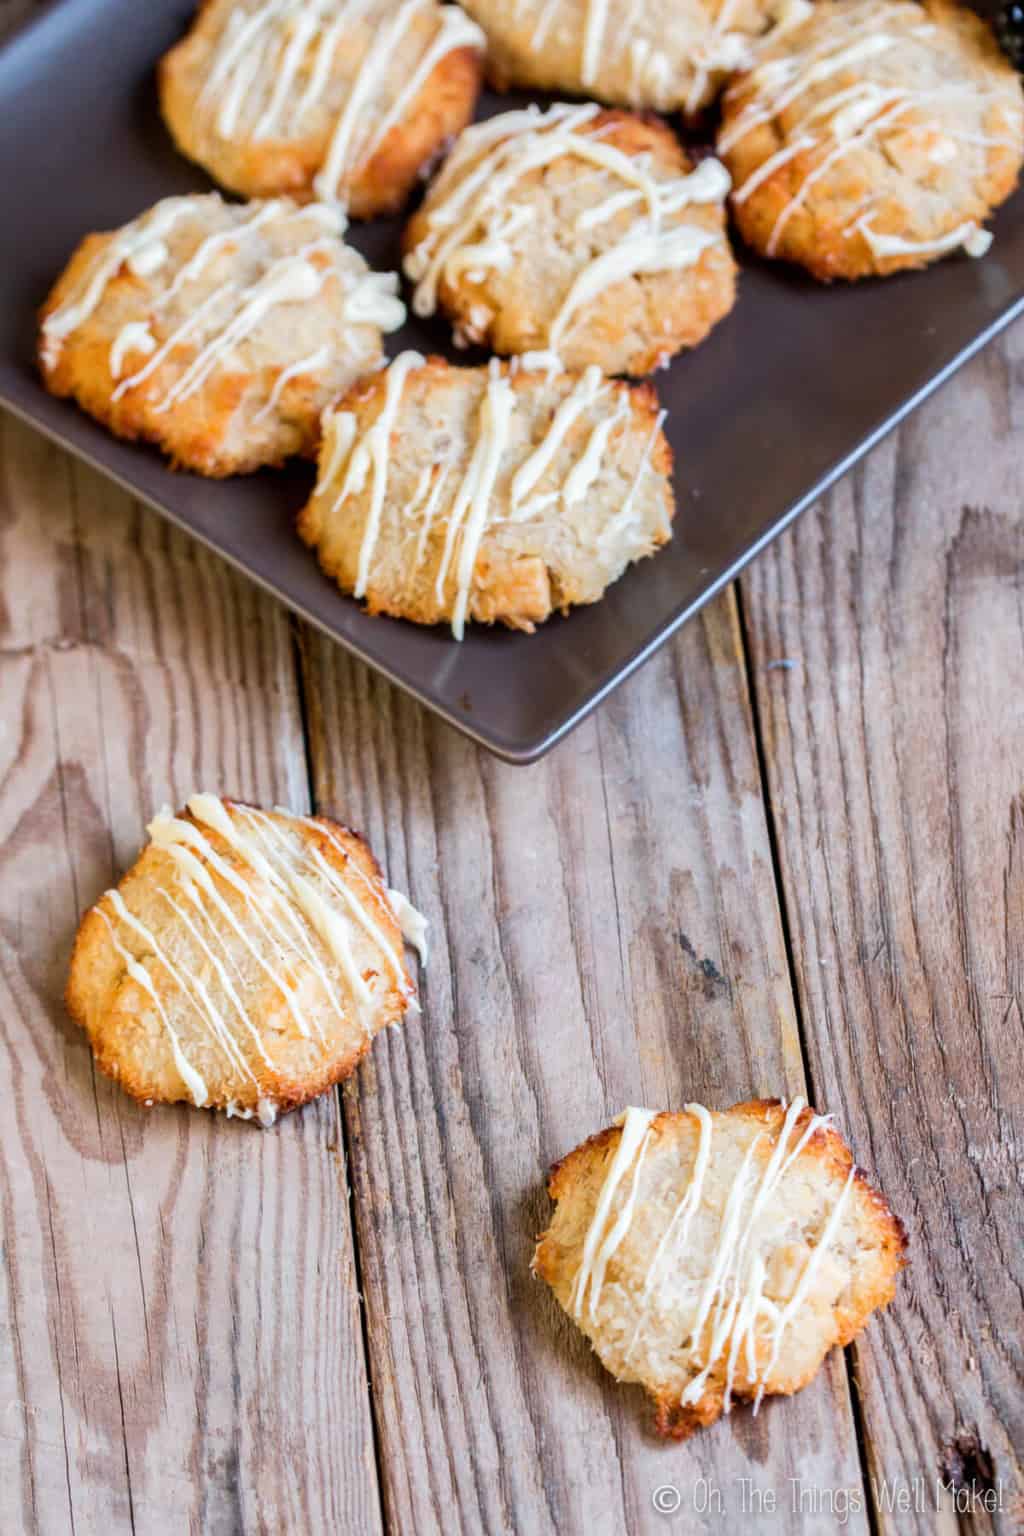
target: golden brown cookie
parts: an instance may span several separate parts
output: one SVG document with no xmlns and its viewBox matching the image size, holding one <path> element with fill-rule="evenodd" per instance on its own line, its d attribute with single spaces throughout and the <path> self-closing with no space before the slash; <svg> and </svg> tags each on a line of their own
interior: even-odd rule
<svg viewBox="0 0 1024 1536">
<path fill-rule="evenodd" d="M 301 1105 L 351 1073 L 381 1028 L 396 1023 L 417 1000 L 402 957 L 403 930 L 423 951 L 425 924 L 401 895 L 386 888 L 375 860 L 360 836 L 323 817 L 299 817 L 197 793 L 178 816 L 163 810 L 149 826 L 150 841 L 129 873 L 84 916 L 76 941 L 66 994 L 70 1015 L 86 1030 L 99 1067 L 144 1103 L 185 1101 L 270 1125 L 279 1113 Z"/>
<path fill-rule="evenodd" d="M 431 315 L 439 304 L 453 319 L 457 343 L 482 343 L 503 354 L 552 350 L 572 370 L 595 364 L 608 374 L 645 375 L 682 348 L 696 345 L 735 301 L 735 267 L 727 241 L 723 205 L 730 179 L 719 162 L 710 158 L 692 170 L 674 134 L 662 122 L 586 104 L 511 112 L 465 130 L 405 232 L 405 272 L 416 284 L 412 306 L 419 315 Z"/>
<path fill-rule="evenodd" d="M 163 114 L 179 149 L 227 188 L 253 198 L 279 194 L 341 202 L 357 218 L 401 208 L 421 170 L 434 159 L 446 141 L 471 120 L 481 81 L 483 33 L 457 5 L 424 0 L 205 0 L 188 35 L 163 58 L 158 76 Z"/>
<path fill-rule="evenodd" d="M 39 358 L 46 386 L 56 395 L 69 396 L 120 436 L 154 441 L 179 465 L 213 476 L 233 475 L 317 449 L 320 412 L 381 358 L 381 332 L 401 325 L 406 311 L 397 296 L 397 274 L 374 273 L 343 240 L 344 218 L 333 208 L 315 204 L 301 207 L 285 199 L 247 205 L 227 204 L 217 195 L 168 198 L 118 231 L 85 237 L 42 308 Z"/>
<path fill-rule="evenodd" d="M 562 92 L 625 107 L 694 114 L 713 100 L 729 74 L 750 62 L 750 43 L 765 29 L 777 6 L 775 0 L 618 0 L 465 0 L 465 7 L 486 31 L 488 74 L 499 89 L 517 86 Z"/>
<path fill-rule="evenodd" d="M 923 266 L 957 248 L 982 256 L 991 242 L 981 223 L 1014 190 L 1024 150 L 1024 103 L 1019 79 L 999 50 L 986 24 L 966 8 L 934 0 L 922 7 L 909 0 L 820 0 L 803 23 L 763 48 L 756 68 L 733 83 L 724 99 L 718 150 L 733 176 L 732 210 L 744 239 L 762 254 L 799 263 L 819 279 L 854 278 Z"/>
<path fill-rule="evenodd" d="M 852 1340 L 874 1309 L 891 1301 L 906 1247 L 902 1226 L 856 1166 L 847 1147 L 830 1123 L 796 1099 L 787 1107 L 774 1100 L 751 1101 L 717 1114 L 693 1103 L 675 1115 L 630 1108 L 617 1123 L 576 1148 L 553 1169 L 548 1189 L 557 1206 L 550 1227 L 538 1241 L 533 1265 L 617 1380 L 642 1384 L 656 1405 L 658 1432 L 681 1440 L 729 1411 L 733 1400 L 791 1393 L 810 1382 L 830 1348 Z"/>
<path fill-rule="evenodd" d="M 670 453 L 653 389 L 605 380 L 595 367 L 580 375 L 492 362 L 488 367 L 460 368 L 404 352 L 383 372 L 358 384 L 325 421 L 318 486 L 299 518 L 299 532 L 343 590 L 365 600 L 369 610 L 428 624 L 449 622 L 458 640 L 468 619 L 531 631 L 555 610 L 595 601 L 628 566 L 668 541 L 673 510 Z"/>
</svg>

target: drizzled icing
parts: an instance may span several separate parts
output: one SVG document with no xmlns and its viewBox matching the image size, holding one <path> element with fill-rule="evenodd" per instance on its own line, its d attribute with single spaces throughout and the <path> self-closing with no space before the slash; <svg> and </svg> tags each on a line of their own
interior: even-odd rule
<svg viewBox="0 0 1024 1536">
<path fill-rule="evenodd" d="M 116 379 L 120 377 L 128 353 L 135 352 L 147 355 L 156 350 L 157 343 L 153 337 L 146 322 L 128 322 L 120 330 L 111 346 L 109 358 L 109 367 L 112 378 Z"/>
<path fill-rule="evenodd" d="M 168 855 L 174 874 L 156 888 L 154 897 L 175 921 L 160 937 L 127 904 L 119 889 L 107 891 L 96 909 L 129 978 L 145 991 L 165 1030 L 175 1067 L 189 1096 L 198 1107 L 208 1104 L 211 1095 L 198 1061 L 191 1058 L 168 1010 L 167 981 L 203 1030 L 203 1057 L 254 1086 L 259 1123 L 272 1124 L 276 1108 L 261 1088 L 264 1072 L 274 1075 L 274 1061 L 252 1016 L 239 964 L 240 952 L 281 999 L 301 1035 L 327 1049 L 327 1038 L 319 1021 L 325 1005 L 341 1024 L 355 1019 L 368 1039 L 372 1033 L 372 1011 L 381 992 L 396 985 L 408 1007 L 417 1003 L 400 955 L 381 924 L 393 915 L 426 960 L 426 921 L 405 898 L 366 875 L 328 824 L 308 817 L 298 823 L 331 844 L 330 861 L 317 843 L 298 839 L 279 819 L 255 808 L 227 804 L 209 793 L 190 797 L 187 820 L 162 810 L 149 825 L 151 844 Z M 228 1112 L 249 1119 L 255 1112 L 230 1102 Z M 367 940 L 379 958 L 364 972 Z M 363 946 L 363 965 L 356 958 L 355 944 Z"/>
<path fill-rule="evenodd" d="M 458 641 L 462 639 L 475 563 L 490 511 L 492 494 L 508 441 L 511 422 L 516 406 L 515 393 L 498 365 L 491 365 L 480 409 L 477 436 L 467 470 L 448 515 L 446 539 L 435 587 L 438 602 L 443 601 L 445 578 L 458 541 L 456 591 L 452 620 L 452 633 Z"/>
<path fill-rule="evenodd" d="M 599 475 L 610 437 L 617 427 L 627 419 L 629 407 L 625 396 L 620 396 L 614 412 L 597 423 L 592 430 L 582 454 L 572 467 L 563 485 L 562 500 L 567 508 L 584 501 L 591 487 Z"/>
<path fill-rule="evenodd" d="M 630 417 L 629 391 L 604 379 L 596 365 L 573 377 L 572 388 L 562 396 L 542 437 L 512 469 L 509 460 L 515 438 L 518 398 L 511 381 L 524 367 L 523 357 L 505 368 L 494 358 L 488 366 L 466 467 L 459 474 L 452 454 L 424 466 L 405 505 L 396 509 L 388 500 L 391 448 L 399 423 L 406 383 L 426 362 L 418 352 L 404 352 L 388 368 L 382 404 L 374 420 L 361 431 L 356 416 L 345 411 L 324 415 L 322 469 L 314 495 L 328 497 L 328 519 L 369 489 L 353 584 L 354 596 L 366 597 L 380 539 L 386 507 L 401 523 L 419 531 L 414 556 L 409 564 L 405 590 L 410 590 L 423 561 L 431 529 L 443 519 L 444 540 L 432 585 L 434 599 L 442 606 L 454 575 L 451 627 L 455 639 L 462 640 L 481 544 L 489 528 L 522 523 L 560 503 L 568 511 L 582 502 L 605 468 L 611 443 Z M 665 412 L 656 419 L 623 502 L 598 537 L 598 545 L 614 539 L 634 520 L 634 507 Z M 551 490 L 540 492 L 537 487 L 554 477 L 554 466 L 575 423 L 614 391 L 615 407 L 592 425 L 582 448 Z M 499 513 L 496 492 L 499 475 L 506 478 L 505 509 Z"/>
<path fill-rule="evenodd" d="M 299 140 L 321 131 L 325 117 L 335 120 L 313 185 L 318 197 L 343 203 L 345 183 L 354 168 L 370 160 L 392 128 L 402 121 L 443 59 L 458 48 L 484 49 L 484 33 L 458 6 L 429 0 L 403 0 L 396 8 L 376 0 L 265 0 L 252 6 L 233 6 L 217 40 L 197 109 L 208 125 L 221 139 L 284 142 Z M 362 54 L 353 77 L 340 84 L 335 66 L 350 60 L 355 39 Z M 395 79 L 397 57 L 403 61 L 399 78 Z"/>
<path fill-rule="evenodd" d="M 178 220 L 192 211 L 192 200 L 175 198 L 161 201 L 147 214 L 120 230 L 90 267 L 76 295 L 46 317 L 42 326 L 44 363 L 51 367 L 57 362 L 63 341 L 89 318 L 101 300 L 108 284 L 123 265 L 136 275 L 147 276 L 158 270 L 167 259 L 168 249 L 164 239 Z"/>
<path fill-rule="evenodd" d="M 594 259 L 577 277 L 550 327 L 549 347 L 557 352 L 579 311 L 608 287 L 627 277 L 682 269 L 696 264 L 707 249 L 723 243 L 723 236 L 717 232 L 694 227 L 683 226 L 666 231 L 639 226 L 603 255 Z"/>
<path fill-rule="evenodd" d="M 177 402 L 188 398 L 199 390 L 221 362 L 256 329 L 272 309 L 282 304 L 307 302 L 316 296 L 328 276 L 328 271 L 315 265 L 302 253 L 275 261 L 257 281 L 239 294 L 230 317 L 205 344 L 156 406 L 158 412 L 167 411 Z M 237 291 L 232 284 L 225 294 L 233 301 Z"/>
<path fill-rule="evenodd" d="M 878 137 L 894 132 L 935 139 L 925 158 L 936 168 L 956 161 L 966 147 L 1018 147 L 1004 111 L 1005 133 L 975 133 L 969 122 L 989 102 L 1019 106 L 1019 92 L 996 85 L 987 89 L 974 80 L 951 78 L 940 84 L 908 88 L 896 83 L 897 77 L 911 79 L 928 71 L 929 61 L 944 57 L 935 39 L 942 34 L 934 24 L 903 25 L 920 17 L 919 7 L 896 0 L 872 4 L 832 8 L 827 23 L 790 54 L 766 57 L 736 89 L 743 94 L 753 85 L 755 92 L 719 135 L 717 152 L 726 155 L 762 124 L 785 118 L 785 141 L 738 185 L 732 196 L 740 206 L 782 166 L 800 157 L 805 167 L 800 181 L 778 215 L 766 241 L 766 253 L 775 255 L 787 224 L 815 186 L 851 153 L 874 145 Z M 971 256 L 984 255 L 992 241 L 973 219 L 932 239 L 909 239 L 874 228 L 875 204 L 884 200 L 870 195 L 850 213 L 845 235 L 861 234 L 877 257 L 905 254 L 939 254 L 962 246 Z M 860 77 L 821 96 L 819 88 L 849 71 Z M 874 67 L 882 78 L 870 78 Z"/>
<path fill-rule="evenodd" d="M 978 258 L 986 254 L 992 243 L 993 237 L 991 232 L 984 230 L 974 221 L 966 221 L 943 236 L 931 241 L 910 241 L 894 235 L 876 232 L 865 218 L 858 220 L 856 226 L 864 236 L 875 255 L 882 257 L 893 255 L 913 253 L 931 253 L 938 254 L 962 247 L 968 255 Z"/>
<path fill-rule="evenodd" d="M 417 910 L 402 892 L 389 888 L 385 894 L 401 929 L 405 941 L 416 950 L 422 966 L 427 966 L 429 956 L 428 939 L 428 924 L 424 915 Z"/>
<path fill-rule="evenodd" d="M 346 268 L 339 260 L 345 220 L 336 208 L 319 203 L 300 208 L 284 198 L 257 205 L 244 219 L 202 237 L 178 268 L 166 289 L 146 303 L 147 318 L 127 321 L 116 334 L 108 355 L 115 403 L 154 375 L 179 349 L 188 347 L 188 357 L 153 409 L 160 414 L 200 391 L 218 367 L 233 356 L 235 348 L 254 334 L 277 306 L 308 303 L 329 282 L 339 286 L 339 320 L 346 325 L 394 330 L 404 322 L 405 309 L 397 295 L 398 275 Z M 123 268 L 149 276 L 172 260 L 166 237 L 188 220 L 202 220 L 211 198 L 170 198 L 116 233 L 83 277 L 75 293 L 42 322 L 43 356 L 47 366 L 55 366 L 65 340 L 94 314 L 112 280 Z M 259 248 L 263 269 L 248 285 L 226 278 L 191 309 L 187 304 L 189 287 L 203 278 L 222 254 L 249 250 L 249 242 L 264 237 L 272 224 L 309 227 L 313 237 L 294 251 L 272 259 Z M 313 352 L 285 367 L 276 379 L 267 402 L 254 418 L 254 425 L 272 413 L 289 381 L 304 374 L 319 374 L 332 363 L 334 348 L 325 341 Z M 344 340 L 354 359 L 363 354 L 361 338 L 357 335 Z M 166 320 L 173 302 L 186 312 L 176 325 Z"/>
<path fill-rule="evenodd" d="M 356 597 L 364 597 L 375 545 L 377 540 L 387 484 L 390 438 L 408 374 L 425 363 L 423 355 L 408 350 L 394 360 L 388 370 L 384 403 L 381 413 L 364 438 L 356 444 L 349 459 L 347 475 L 335 506 L 342 504 L 348 496 L 361 490 L 372 466 L 373 482 L 371 502 L 359 556 L 358 570 L 354 592 Z M 343 421 L 338 425 L 342 435 L 352 441 L 354 421 Z"/>
<path fill-rule="evenodd" d="M 709 158 L 688 174 L 667 178 L 654 174 L 649 153 L 627 155 L 591 127 L 601 108 L 560 104 L 542 112 L 536 107 L 509 113 L 464 131 L 425 204 L 426 234 L 405 258 L 405 272 L 417 284 L 412 302 L 417 315 L 434 314 L 439 282 L 465 273 L 471 282 L 483 282 L 488 270 L 504 270 L 529 249 L 534 211 L 528 202 L 515 202 L 514 191 L 524 177 L 561 159 L 574 158 L 593 168 L 601 191 L 618 182 L 621 186 L 582 211 L 575 224 L 581 234 L 604 229 L 626 211 L 635 210 L 633 220 L 610 231 L 608 247 L 585 261 L 569 287 L 550 326 L 546 350 L 554 355 L 587 306 L 609 287 L 627 277 L 680 269 L 695 264 L 709 247 L 724 242 L 724 232 L 678 220 L 688 206 L 723 203 L 731 180 L 720 162 Z"/>
<path fill-rule="evenodd" d="M 839 1193 L 824 1217 L 795 1284 L 784 1303 L 767 1295 L 768 1267 L 775 1245 L 787 1236 L 785 1220 L 776 1229 L 764 1224 L 773 1199 L 782 1198 L 785 1178 L 812 1138 L 830 1119 L 809 1112 L 802 1097 L 790 1102 L 775 1140 L 768 1130 L 757 1132 L 748 1143 L 723 1203 L 707 1201 L 705 1188 L 714 1148 L 714 1117 L 700 1104 L 688 1104 L 685 1111 L 697 1121 L 698 1140 L 688 1181 L 667 1215 L 635 1303 L 635 1323 L 623 1357 L 628 1368 L 653 1317 L 685 1307 L 689 1378 L 681 1395 L 682 1405 L 698 1403 L 714 1370 L 725 1370 L 724 1409 L 728 1413 L 740 1363 L 759 1403 L 779 1357 L 787 1331 L 797 1318 L 839 1228 L 857 1172 L 852 1166 Z M 570 1290 L 568 1306 L 577 1319 L 597 1320 L 608 1266 L 628 1235 L 641 1205 L 641 1171 L 657 1137 L 654 1112 L 631 1107 L 619 1118 L 621 1133 L 603 1180 L 582 1245 L 580 1264 Z M 692 1252 L 691 1229 L 699 1212 L 705 1226 L 710 1218 L 716 1230 L 709 1251 L 700 1253 L 696 1276 L 684 1267 L 683 1258 Z"/>
<path fill-rule="evenodd" d="M 310 355 L 291 364 L 281 372 L 276 380 L 266 403 L 254 418 L 254 424 L 272 414 L 277 407 L 285 389 L 294 380 L 308 374 L 313 374 L 328 365 L 332 351 L 328 343 L 324 343 Z"/>
<path fill-rule="evenodd" d="M 590 1316 L 595 1316 L 608 1261 L 625 1236 L 633 1215 L 639 1173 L 648 1147 L 650 1129 L 657 1112 L 630 1106 L 624 1115 L 618 1144 L 600 1192 L 594 1214 L 584 1239 L 581 1261 L 570 1292 L 570 1302 L 575 1316 L 579 1319 L 590 1288 Z M 618 1189 L 636 1159 L 637 1165 L 622 1211 L 609 1231 L 605 1232 L 614 1199 Z"/>
<path fill-rule="evenodd" d="M 124 963 L 127 975 L 148 994 L 159 1014 L 170 1044 L 175 1066 L 195 1105 L 200 1108 L 207 1102 L 207 1086 L 202 1076 L 189 1062 L 148 971 L 119 941 L 110 919 L 101 907 L 97 907 L 98 912 L 107 928 L 116 953 Z M 117 892 L 111 890 L 107 895 L 117 915 L 122 915 L 118 908 L 124 906 Z"/>
<path fill-rule="evenodd" d="M 567 434 L 578 417 L 608 391 L 602 383 L 602 375 L 599 368 L 592 366 L 586 370 L 577 386 L 558 406 L 548 431 L 539 445 L 521 465 L 512 479 L 510 491 L 513 510 L 525 498 L 545 474 Z"/>
<path fill-rule="evenodd" d="M 667 412 L 663 409 L 658 412 L 643 450 L 637 470 L 625 499 L 617 514 L 605 527 L 601 534 L 599 542 L 606 544 L 614 543 L 635 517 L 635 504 L 641 483 L 648 468 L 653 447 L 666 417 Z"/>
<path fill-rule="evenodd" d="M 759 30 L 760 8 L 746 7 L 746 16 L 737 16 L 738 0 L 725 0 L 713 18 L 700 0 L 675 0 L 675 4 L 643 4 L 638 0 L 628 0 L 613 12 L 611 0 L 581 0 L 570 6 L 563 0 L 515 0 L 511 7 L 516 23 L 532 18 L 528 33 L 530 55 L 541 56 L 553 43 L 561 52 L 578 43 L 577 69 L 580 92 L 637 108 L 695 113 L 711 96 L 712 74 L 739 69 L 747 64 L 752 31 Z M 512 34 L 511 47 L 519 49 L 518 34 Z"/>
<path fill-rule="evenodd" d="M 696 113 L 707 91 L 710 76 L 713 71 L 735 71 L 748 67 L 752 61 L 751 52 L 751 38 L 743 33 L 729 31 L 728 27 L 737 7 L 737 0 L 723 0 L 706 38 L 697 44 L 692 55 L 694 67 L 692 82 L 683 104 L 685 111 L 690 114 Z"/>
</svg>

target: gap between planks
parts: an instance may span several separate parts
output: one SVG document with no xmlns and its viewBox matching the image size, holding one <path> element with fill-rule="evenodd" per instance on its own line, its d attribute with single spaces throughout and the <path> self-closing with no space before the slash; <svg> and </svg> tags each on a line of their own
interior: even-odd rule
<svg viewBox="0 0 1024 1536">
<path fill-rule="evenodd" d="M 746 609 L 741 579 L 732 584 L 736 605 L 754 741 L 756 750 L 773 872 L 793 1000 L 794 1011 L 809 1102 L 824 1113 L 817 1101 L 819 1085 L 815 1080 L 802 995 L 798 979 L 792 927 L 781 862 L 778 824 L 772 799 L 761 707 L 755 680 L 749 615 Z M 855 1366 L 855 1343 L 850 1343 L 842 1350 L 862 1482 L 865 1495 L 865 1510 L 870 1536 L 879 1536 L 881 1527 L 873 1489 L 872 1470 L 864 1412 Z M 806 512 L 807 517 L 821 516 L 824 504 L 817 503 Z"/>
<path fill-rule="evenodd" d="M 338 1121 L 343 1141 L 345 1186 L 348 1206 L 348 1218 L 358 1303 L 358 1311 L 365 1375 L 370 1403 L 370 1427 L 382 1526 L 386 1532 L 390 1525 L 387 1501 L 385 1467 L 377 1416 L 372 1355 L 368 1332 L 361 1246 L 355 1197 L 350 1176 L 353 1159 L 350 1128 L 344 1100 L 343 1085 L 339 1084 L 332 1090 L 337 1102 Z M 311 731 L 307 693 L 306 649 L 310 628 L 298 615 L 288 612 L 287 619 L 295 676 L 296 697 L 306 773 L 308 803 L 311 814 L 318 815 L 314 766 L 314 749 Z"/>
</svg>

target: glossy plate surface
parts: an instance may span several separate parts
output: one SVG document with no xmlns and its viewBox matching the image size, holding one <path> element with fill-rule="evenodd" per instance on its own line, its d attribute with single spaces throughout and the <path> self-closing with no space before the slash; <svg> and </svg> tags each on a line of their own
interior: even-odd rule
<svg viewBox="0 0 1024 1536">
<path fill-rule="evenodd" d="M 447 633 L 365 615 L 324 578 L 290 526 L 314 478 L 308 465 L 219 483 L 171 472 L 153 449 L 118 442 L 71 405 L 47 396 L 34 369 L 35 310 L 83 233 L 120 225 L 163 196 L 210 188 L 205 176 L 177 155 L 158 115 L 153 72 L 158 57 L 186 29 L 193 7 L 189 0 L 60 0 L 0 50 L 0 401 L 221 553 L 298 612 L 506 760 L 528 762 L 549 748 L 911 408 L 1024 308 L 1024 194 L 1016 195 L 994 220 L 994 247 L 981 262 L 956 255 L 923 273 L 830 289 L 741 252 L 740 298 L 733 312 L 703 345 L 656 377 L 676 462 L 676 537 L 664 552 L 632 569 L 598 604 L 552 620 L 533 636 L 472 628 L 461 646 Z M 396 267 L 401 220 L 353 226 L 349 237 L 376 267 Z M 445 323 L 413 321 L 389 344 L 455 357 Z M 527 98 L 488 94 L 478 115 L 491 115 Z"/>
</svg>

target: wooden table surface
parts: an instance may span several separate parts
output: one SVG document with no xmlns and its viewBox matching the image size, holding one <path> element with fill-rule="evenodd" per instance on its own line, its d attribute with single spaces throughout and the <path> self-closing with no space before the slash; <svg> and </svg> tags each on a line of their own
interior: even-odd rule
<svg viewBox="0 0 1024 1536">
<path fill-rule="evenodd" d="M 0 420 L 0 1533 L 38 1533 L 535 1533 L 1024 1531 L 1024 1255 L 1021 1190 L 1024 1149 L 1024 327 L 1017 326 L 975 360 L 549 757 L 531 768 L 505 767 L 459 737 L 100 477 L 3 416 Z M 665 1108 L 801 1092 L 831 1112 L 908 1226 L 910 1263 L 895 1303 L 800 1396 L 734 1415 L 681 1447 L 656 1444 L 640 1392 L 614 1386 L 527 1266 L 547 1214 L 546 1166 L 632 1101 Z M 101 1076 L 60 1002 L 77 918 L 133 859 L 152 811 L 197 787 L 334 814 L 366 831 L 388 874 L 430 918 L 434 950 L 422 980 L 423 1016 L 384 1036 L 346 1088 L 263 1132 L 181 1107 L 145 1112 Z"/>
</svg>

